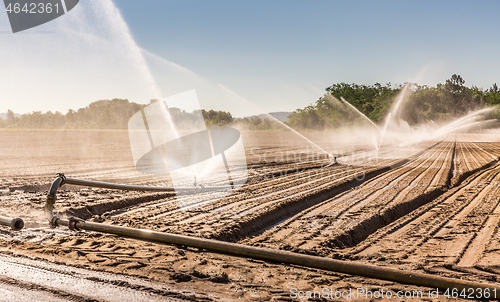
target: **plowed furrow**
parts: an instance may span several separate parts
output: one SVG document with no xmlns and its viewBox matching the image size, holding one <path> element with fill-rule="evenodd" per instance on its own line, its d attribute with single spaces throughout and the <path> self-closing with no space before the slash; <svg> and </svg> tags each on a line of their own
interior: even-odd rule
<svg viewBox="0 0 500 302">
<path fill-rule="evenodd" d="M 471 266 L 477 263 L 496 230 L 500 209 L 497 197 L 500 193 L 500 164 L 479 172 L 468 178 L 464 184 L 425 207 L 398 221 L 373 235 L 361 246 L 355 249 L 358 256 L 369 259 L 375 259 L 384 255 L 385 260 L 394 259 L 406 259 L 404 262 L 447 265 L 457 263 L 461 266 Z"/>
<path fill-rule="evenodd" d="M 398 169 L 383 174 L 367 182 L 357 189 L 327 201 L 305 213 L 296 216 L 284 224 L 265 233 L 261 236 L 250 241 L 256 244 L 261 244 L 286 248 L 291 247 L 300 247 L 301 251 L 311 252 L 321 246 L 330 245 L 329 241 L 338 230 L 345 230 L 345 228 L 339 227 L 340 223 L 357 219 L 353 216 L 362 209 L 368 211 L 391 201 L 400 192 L 410 186 L 415 179 L 419 179 L 423 172 L 429 169 L 428 178 L 433 179 L 442 165 L 442 161 L 446 159 L 451 162 L 452 143 L 445 143 L 426 152 L 416 159 Z M 418 184 L 414 182 L 413 187 Z M 448 168 L 452 164 L 448 163 Z"/>
</svg>

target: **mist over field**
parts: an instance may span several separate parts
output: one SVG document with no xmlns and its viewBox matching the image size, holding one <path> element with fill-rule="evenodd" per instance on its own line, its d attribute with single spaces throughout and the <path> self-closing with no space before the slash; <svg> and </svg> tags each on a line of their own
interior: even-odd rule
<svg viewBox="0 0 500 302">
<path fill-rule="evenodd" d="M 500 106 L 499 33 L 499 1 L 466 2 L 446 1 L 435 2 L 243 1 L 218 2 L 196 1 L 31 0 L 23 6 L 16 0 L 4 0 L 6 10 L 0 9 L 0 269 L 0 294 L 8 301 L 258 301 L 406 299 L 498 299 L 500 294 Z"/>
</svg>

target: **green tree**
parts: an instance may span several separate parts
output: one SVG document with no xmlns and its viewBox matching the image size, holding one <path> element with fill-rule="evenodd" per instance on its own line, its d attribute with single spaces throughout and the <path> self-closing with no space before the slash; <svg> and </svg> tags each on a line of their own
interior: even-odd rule
<svg viewBox="0 0 500 302">
<path fill-rule="evenodd" d="M 204 119 L 207 126 L 223 126 L 228 125 L 234 121 L 234 119 L 231 114 L 231 113 L 228 112 L 211 110 L 207 111 L 202 109 L 202 114 Z"/>
<path fill-rule="evenodd" d="M 20 118 L 16 117 L 13 111 L 9 109 L 7 112 L 7 116 L 6 123 L 8 125 L 12 125 L 16 123 L 19 119 Z"/>
<path fill-rule="evenodd" d="M 342 125 L 350 125 L 365 122 L 357 113 L 334 100 L 343 97 L 351 104 L 375 122 L 381 122 L 391 109 L 394 101 L 404 86 L 394 87 L 389 83 L 385 85 L 378 83 L 371 85 L 348 84 L 343 82 L 329 86 L 325 89 L 333 98 L 326 96 L 318 100 L 314 103 L 302 109 L 295 110 L 289 117 L 289 124 L 293 127 L 299 129 L 315 129 L 330 128 Z M 436 121 L 446 121 L 487 105 L 493 105 L 500 104 L 500 91 L 496 84 L 486 91 L 474 86 L 470 88 L 465 86 L 465 81 L 460 75 L 454 74 L 442 84 L 437 84 L 436 87 L 422 86 L 412 84 L 413 93 L 403 101 L 399 111 L 398 116 L 412 125 L 431 120 Z"/>
</svg>

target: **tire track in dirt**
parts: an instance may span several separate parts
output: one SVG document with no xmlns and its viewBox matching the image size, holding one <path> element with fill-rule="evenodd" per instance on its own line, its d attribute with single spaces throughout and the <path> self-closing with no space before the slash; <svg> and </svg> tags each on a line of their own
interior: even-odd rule
<svg viewBox="0 0 500 302">
<path fill-rule="evenodd" d="M 64 302 L 70 301 L 79 302 L 92 302 L 96 300 L 76 295 L 66 292 L 59 291 L 54 289 L 48 288 L 30 283 L 21 282 L 7 277 L 0 276 L 0 295 L 3 301 L 17 301 L 36 302 L 41 301 Z"/>
<path fill-rule="evenodd" d="M 428 240 L 424 241 L 417 251 L 409 257 L 409 261 L 423 261 L 446 265 L 447 264 L 455 264 L 463 258 L 464 254 L 476 236 L 480 233 L 487 221 L 488 216 L 494 209 L 497 205 L 499 201 L 493 201 L 491 196 L 498 196 L 500 190 L 497 185 L 486 184 L 482 183 L 470 191 L 478 192 L 472 200 L 468 198 L 461 201 L 464 205 L 458 213 L 450 218 L 448 218 L 446 223 L 434 234 L 430 234 Z M 496 169 L 491 172 L 496 175 L 494 181 L 498 183 L 499 177 L 499 171 Z M 472 259 L 467 259 L 467 261 L 477 261 L 481 255 L 477 255 Z M 434 251 L 428 256 L 424 256 L 431 248 Z M 452 195 L 451 200 L 458 201 Z M 481 246 L 476 246 L 476 250 L 481 248 Z M 481 241 L 476 242 L 481 244 Z"/>
</svg>

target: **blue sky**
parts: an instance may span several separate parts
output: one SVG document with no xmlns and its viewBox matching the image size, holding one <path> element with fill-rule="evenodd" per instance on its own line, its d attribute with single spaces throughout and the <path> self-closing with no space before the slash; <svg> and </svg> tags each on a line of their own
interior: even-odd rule
<svg viewBox="0 0 500 302">
<path fill-rule="evenodd" d="M 120 0 L 115 2 L 126 20 L 136 41 L 141 47 L 190 69 L 216 83 L 221 83 L 248 99 L 258 100 L 262 94 L 268 93 L 278 98 L 280 89 L 299 87 L 306 90 L 312 87 L 322 90 L 330 84 L 343 81 L 367 84 L 392 82 L 398 84 L 413 80 L 429 85 L 443 82 L 454 73 L 461 74 L 468 84 L 486 88 L 500 81 L 500 1 L 245 1 L 148 1 Z M 295 107 L 314 101 L 312 88 L 311 99 L 293 100 Z"/>
<path fill-rule="evenodd" d="M 491 85 L 500 75 L 498 70 L 500 43 L 500 1 L 260 1 L 164 1 L 160 0 L 144 1 L 120 0 L 115 2 L 122 12 L 137 42 L 141 47 L 202 74 L 221 81 L 231 81 L 236 76 L 246 79 L 268 79 L 298 81 L 310 81 L 328 85 L 336 81 L 344 81 L 370 84 L 376 81 L 401 83 L 413 76 L 426 64 L 443 64 L 445 69 L 443 76 L 460 73 L 473 84 L 480 86 Z M 431 84 L 440 79 L 429 75 Z"/>
<path fill-rule="evenodd" d="M 134 72 L 140 68 L 130 63 L 137 59 L 134 47 L 139 46 L 159 87 L 170 85 L 169 89 L 159 89 L 161 98 L 188 89 L 212 91 L 221 87 L 232 94 L 220 98 L 208 92 L 199 94 L 203 107 L 232 111 L 237 116 L 274 111 L 289 111 L 306 106 L 321 96 L 327 86 L 339 82 L 370 84 L 377 82 L 399 84 L 409 81 L 432 85 L 443 82 L 454 73 L 462 75 L 468 86 L 474 85 L 487 89 L 494 83 L 500 83 L 500 17 L 500 1 L 206 1 L 126 0 L 106 1 L 81 0 L 79 5 L 65 16 L 36 29 L 50 33 L 43 35 L 0 35 L 0 53 L 4 53 L 4 74 L 0 71 L 0 79 L 8 80 L 3 89 L 16 86 L 16 79 L 26 81 L 26 75 L 38 74 L 31 79 L 34 94 L 17 95 L 16 90 L 1 93 L 0 113 L 8 107 L 20 112 L 76 109 L 98 99 L 120 97 L 143 103 L 158 95 L 146 89 L 147 76 Z M 65 63 L 55 68 L 47 68 L 57 59 L 49 54 L 54 44 L 70 53 L 79 53 L 78 59 L 65 58 Z M 52 82 L 64 83 L 65 93 L 54 93 L 39 83 L 52 77 Z M 38 50 L 47 48 L 45 57 L 35 50 L 33 39 L 38 41 Z M 0 14 L 0 31 L 5 31 L 6 17 Z M 141 89 L 131 89 L 130 82 L 143 82 Z M 19 49 L 28 47 L 21 57 L 12 59 Z M 9 75 L 18 70 L 25 71 L 13 80 Z M 115 10 L 116 6 L 125 22 L 122 26 Z M 78 79 L 79 86 L 72 82 L 65 83 L 68 78 Z M 135 78 L 125 78 L 122 74 L 134 74 Z M 10 105 L 3 99 L 17 100 Z M 98 85 L 108 80 L 107 87 Z M 84 44 L 77 39 L 89 39 Z M 95 81 L 96 73 L 103 77 Z M 55 95 L 62 95 L 57 103 Z M 129 39 L 127 29 L 133 38 Z"/>
</svg>

